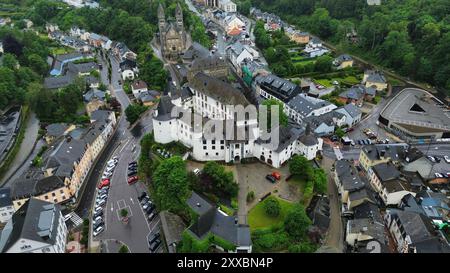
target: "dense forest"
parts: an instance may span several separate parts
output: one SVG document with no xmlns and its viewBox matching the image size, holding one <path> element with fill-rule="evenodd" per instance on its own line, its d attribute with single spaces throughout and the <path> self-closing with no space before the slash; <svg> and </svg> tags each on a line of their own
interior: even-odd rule
<svg viewBox="0 0 450 273">
<path fill-rule="evenodd" d="M 54 115 L 59 111 L 57 105 L 62 105 L 66 93 L 63 89 L 58 94 L 45 91 L 42 87 L 42 79 L 48 75 L 49 68 L 46 61 L 47 56 L 51 54 L 49 48 L 53 45 L 44 37 L 38 36 L 30 31 L 20 31 L 24 28 L 22 19 L 29 19 L 34 23 L 33 27 L 44 34 L 46 23 L 55 23 L 64 31 L 68 31 L 73 25 L 94 32 L 108 36 L 110 39 L 125 42 L 129 48 L 138 53 L 138 61 L 141 73 L 140 77 L 148 83 L 153 89 L 160 90 L 164 88 L 168 74 L 163 68 L 162 63 L 154 56 L 149 44 L 157 30 L 157 7 L 161 2 L 166 10 L 166 16 L 173 18 L 177 0 L 169 0 L 148 1 L 144 0 L 104 0 L 100 1 L 102 9 L 81 8 L 75 9 L 59 1 L 43 0 L 4 0 L 1 4 L 1 8 L 10 12 L 15 23 L 15 28 L 0 28 L 0 40 L 3 40 L 6 54 L 3 58 L 3 64 L 0 68 L 0 110 L 11 104 L 22 104 L 27 101 L 35 108 L 42 103 L 48 105 L 47 109 L 37 115 L 42 119 L 49 119 L 53 116 L 61 116 L 65 117 L 69 115 Z M 210 46 L 210 40 L 200 19 L 189 12 L 184 2 L 180 1 L 184 11 L 185 27 L 191 30 L 192 39 L 208 47 Z M 81 93 L 77 92 L 77 101 L 81 101 Z M 67 109 L 74 110 L 69 106 Z"/>
<path fill-rule="evenodd" d="M 248 13 L 250 5 L 277 14 L 285 20 L 334 44 L 340 49 L 362 57 L 391 69 L 402 75 L 418 81 L 423 81 L 442 89 L 450 90 L 450 0 L 383 0 L 381 6 L 368 6 L 365 0 L 242 0 L 237 2 L 242 13 Z M 357 34 L 357 39 L 352 41 L 346 37 L 353 29 Z"/>
</svg>

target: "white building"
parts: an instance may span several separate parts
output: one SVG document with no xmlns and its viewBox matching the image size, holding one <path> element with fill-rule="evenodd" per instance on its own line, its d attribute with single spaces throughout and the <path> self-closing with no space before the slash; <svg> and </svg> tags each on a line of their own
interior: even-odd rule
<svg viewBox="0 0 450 273">
<path fill-rule="evenodd" d="M 227 12 L 231 13 L 235 13 L 237 9 L 237 7 L 235 3 L 229 0 L 219 0 L 219 8 L 224 11 Z"/>
<path fill-rule="evenodd" d="M 306 117 L 315 116 L 317 117 L 330 112 L 337 108 L 337 106 L 327 101 L 317 98 L 311 97 L 304 93 L 300 93 L 285 104 L 285 112 L 288 116 L 299 124 L 301 124 Z"/>
<path fill-rule="evenodd" d="M 154 114 L 153 123 L 155 141 L 159 143 L 169 143 L 175 141 L 179 141 L 192 150 L 191 154 L 195 160 L 208 161 L 213 160 L 229 162 L 239 162 L 241 159 L 255 157 L 264 162 L 277 168 L 286 162 L 294 154 L 303 154 L 309 159 L 313 159 L 322 148 L 322 139 L 317 139 L 301 128 L 280 128 L 278 141 L 271 142 L 271 137 L 261 137 L 256 112 L 242 113 L 242 118 L 236 113 L 234 107 L 241 106 L 247 110 L 252 107 L 241 92 L 225 82 L 202 73 L 198 73 L 188 85 L 189 92 L 185 91 L 181 99 L 177 96 L 163 96 Z M 190 92 L 192 99 L 188 99 Z"/>
<path fill-rule="evenodd" d="M 243 45 L 242 43 L 238 42 L 226 48 L 226 50 L 227 56 L 234 68 L 239 74 L 241 70 L 241 66 L 244 60 L 251 61 L 260 57 L 259 52 L 254 49 L 248 45 Z"/>
<path fill-rule="evenodd" d="M 0 223 L 5 223 L 9 221 L 15 211 L 11 197 L 11 192 L 10 188 L 0 188 Z"/>
<path fill-rule="evenodd" d="M 329 52 L 329 50 L 325 47 L 323 46 L 321 41 L 319 39 L 315 38 L 314 38 L 310 40 L 303 51 L 308 57 L 312 58 L 321 56 Z"/>
<path fill-rule="evenodd" d="M 416 194 L 413 190 L 410 181 L 399 172 L 393 163 L 388 162 L 378 164 L 370 168 L 367 173 L 369 180 L 372 186 L 378 193 L 383 200 L 386 205 L 399 205 L 401 201 L 404 196 L 410 194 L 416 197 Z"/>
<path fill-rule="evenodd" d="M 62 214 L 59 206 L 51 203 L 34 198 L 31 198 L 19 209 L 15 212 L 2 231 L 0 236 L 0 253 L 65 253 L 66 243 L 68 231 Z"/>
</svg>

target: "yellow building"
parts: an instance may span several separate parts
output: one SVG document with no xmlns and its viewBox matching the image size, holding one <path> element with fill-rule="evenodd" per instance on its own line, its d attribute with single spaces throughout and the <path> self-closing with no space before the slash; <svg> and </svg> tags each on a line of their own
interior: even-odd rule
<svg viewBox="0 0 450 273">
<path fill-rule="evenodd" d="M 114 111 L 96 110 L 91 115 L 91 123 L 88 128 L 79 128 L 74 130 L 54 147 L 49 149 L 46 153 L 47 157 L 41 173 L 36 173 L 31 176 L 15 182 L 12 191 L 13 206 L 17 209 L 21 206 L 32 196 L 45 201 L 56 203 L 60 203 L 65 202 L 72 198 L 77 198 L 81 187 L 85 180 L 95 160 L 99 155 L 108 140 L 113 133 L 116 122 Z"/>
<path fill-rule="evenodd" d="M 290 38 L 293 42 L 294 41 L 299 44 L 305 44 L 309 43 L 310 39 L 309 33 L 305 32 L 301 32 L 295 31 L 291 36 L 290 34 Z"/>
<path fill-rule="evenodd" d="M 381 163 L 385 163 L 391 161 L 394 163 L 398 163 L 400 160 L 402 154 L 404 154 L 404 149 L 402 146 L 386 145 L 369 145 L 361 149 L 359 161 L 360 167 L 361 165 L 366 172 L 371 167 Z"/>
<path fill-rule="evenodd" d="M 382 91 L 386 89 L 387 89 L 387 82 L 383 74 L 379 71 L 368 70 L 364 72 L 363 81 L 366 87 L 375 87 L 377 91 Z"/>
<path fill-rule="evenodd" d="M 337 68 L 338 69 L 343 69 L 348 67 L 352 67 L 353 65 L 353 60 L 351 56 L 346 54 L 343 54 L 339 56 L 333 61 L 333 63 Z"/>
</svg>

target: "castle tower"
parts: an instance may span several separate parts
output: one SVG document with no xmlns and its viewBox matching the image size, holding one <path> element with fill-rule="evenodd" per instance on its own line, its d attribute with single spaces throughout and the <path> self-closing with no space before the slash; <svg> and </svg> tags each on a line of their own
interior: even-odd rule
<svg viewBox="0 0 450 273">
<path fill-rule="evenodd" d="M 176 24 L 179 29 L 183 29 L 184 27 L 183 20 L 183 16 L 182 9 L 178 1 L 177 6 L 175 11 L 176 23 Z"/>
</svg>

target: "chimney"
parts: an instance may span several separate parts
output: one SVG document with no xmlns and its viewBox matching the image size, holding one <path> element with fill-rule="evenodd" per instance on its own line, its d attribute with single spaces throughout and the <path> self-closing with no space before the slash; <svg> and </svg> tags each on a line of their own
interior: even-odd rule
<svg viewBox="0 0 450 273">
<path fill-rule="evenodd" d="M 236 216 L 234 219 L 235 225 L 238 225 L 238 218 Z"/>
<path fill-rule="evenodd" d="M 421 203 L 422 205 L 423 200 L 423 197 L 420 197 L 418 201 L 419 206 Z"/>
<path fill-rule="evenodd" d="M 201 204 L 200 203 L 196 203 L 197 208 L 198 207 L 201 207 Z"/>
</svg>

